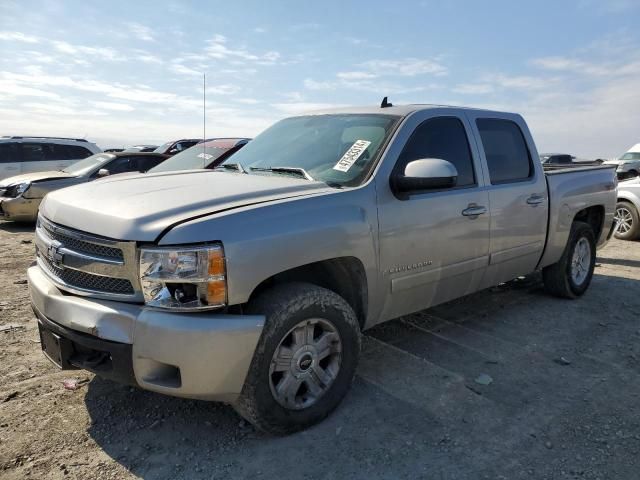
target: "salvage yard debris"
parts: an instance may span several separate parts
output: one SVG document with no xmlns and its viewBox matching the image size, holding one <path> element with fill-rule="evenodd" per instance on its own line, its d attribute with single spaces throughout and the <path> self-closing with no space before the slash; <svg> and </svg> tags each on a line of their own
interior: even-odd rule
<svg viewBox="0 0 640 480">
<path fill-rule="evenodd" d="M 74 391 L 78 389 L 85 384 L 89 382 L 89 381 L 88 377 L 83 379 L 66 379 L 62 382 L 64 389 Z"/>
</svg>

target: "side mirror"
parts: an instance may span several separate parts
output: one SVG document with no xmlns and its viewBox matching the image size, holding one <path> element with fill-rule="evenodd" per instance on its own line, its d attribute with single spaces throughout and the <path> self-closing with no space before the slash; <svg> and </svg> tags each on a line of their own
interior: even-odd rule
<svg viewBox="0 0 640 480">
<path fill-rule="evenodd" d="M 104 167 L 97 172 L 97 177 L 100 178 L 105 177 L 110 175 L 110 171 Z"/>
<path fill-rule="evenodd" d="M 454 165 L 446 160 L 433 158 L 416 160 L 409 162 L 406 166 L 403 174 L 398 173 L 393 175 L 391 179 L 391 187 L 394 192 L 402 196 L 406 196 L 411 193 L 429 190 L 452 188 L 456 185 L 458 173 Z"/>
</svg>

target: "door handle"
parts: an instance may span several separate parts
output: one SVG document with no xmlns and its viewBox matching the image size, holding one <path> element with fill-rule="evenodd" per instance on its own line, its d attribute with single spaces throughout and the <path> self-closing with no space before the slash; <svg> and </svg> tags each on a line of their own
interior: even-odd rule
<svg viewBox="0 0 640 480">
<path fill-rule="evenodd" d="M 470 204 L 469 204 L 467 208 L 462 211 L 461 214 L 468 217 L 477 218 L 479 215 L 484 214 L 487 212 L 486 207 L 478 205 L 474 203 Z"/>
<path fill-rule="evenodd" d="M 532 195 L 526 200 L 527 204 L 531 205 L 532 206 L 536 206 L 544 202 L 544 197 L 539 195 L 533 194 L 535 195 Z"/>
</svg>

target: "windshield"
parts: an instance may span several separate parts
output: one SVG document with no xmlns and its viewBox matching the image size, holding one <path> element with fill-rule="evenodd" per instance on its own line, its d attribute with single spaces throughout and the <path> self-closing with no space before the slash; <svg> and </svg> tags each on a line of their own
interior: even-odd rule
<svg viewBox="0 0 640 480">
<path fill-rule="evenodd" d="M 205 168 L 230 150 L 229 148 L 210 147 L 198 145 L 177 154 L 148 171 L 150 173 Z"/>
<path fill-rule="evenodd" d="M 158 147 L 154 150 L 152 151 L 155 153 L 163 153 L 174 143 L 172 142 L 168 142 Z"/>
<path fill-rule="evenodd" d="M 304 170 L 314 179 L 333 185 L 352 186 L 360 184 L 374 165 L 383 146 L 400 117 L 378 114 L 335 114 L 294 117 L 282 120 L 266 130 L 222 164 L 240 164 L 243 170 L 250 174 L 267 174 L 290 175 L 300 179 L 305 177 L 290 171 L 269 172 L 269 168 L 284 167 Z"/>
<path fill-rule="evenodd" d="M 620 157 L 620 160 L 640 160 L 640 152 L 627 152 Z"/>
<path fill-rule="evenodd" d="M 99 153 L 100 154 L 95 154 L 82 160 L 78 161 L 63 169 L 62 172 L 68 173 L 77 176 L 82 176 L 93 171 L 97 167 L 115 158 L 115 156 L 111 154 Z"/>
</svg>

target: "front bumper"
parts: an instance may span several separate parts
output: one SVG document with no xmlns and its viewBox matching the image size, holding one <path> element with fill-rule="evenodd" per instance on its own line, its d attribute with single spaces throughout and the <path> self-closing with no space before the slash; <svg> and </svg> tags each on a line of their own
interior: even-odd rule
<svg viewBox="0 0 640 480">
<path fill-rule="evenodd" d="M 100 370 L 76 357 L 71 358 L 71 364 L 123 383 L 136 384 L 143 389 L 180 397 L 233 402 L 242 389 L 256 346 L 264 325 L 264 317 L 210 313 L 176 313 L 157 310 L 136 304 L 92 299 L 70 295 L 59 290 L 38 267 L 34 266 L 28 269 L 29 289 L 33 308 L 43 326 L 80 347 L 73 351 L 91 350 L 108 353 L 111 363 L 102 364 Z"/>
<path fill-rule="evenodd" d="M 21 197 L 14 198 L 4 197 L 0 197 L 0 218 L 6 220 L 30 222 L 36 222 L 39 207 L 42 200 L 42 198 L 32 199 Z"/>
</svg>

